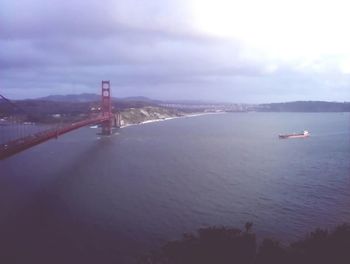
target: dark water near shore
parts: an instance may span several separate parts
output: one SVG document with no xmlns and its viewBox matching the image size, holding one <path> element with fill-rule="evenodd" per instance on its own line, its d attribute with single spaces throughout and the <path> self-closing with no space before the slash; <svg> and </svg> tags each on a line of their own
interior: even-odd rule
<svg viewBox="0 0 350 264">
<path fill-rule="evenodd" d="M 261 237 L 268 236 L 287 241 L 294 240 L 316 227 L 330 227 L 350 220 L 350 113 L 243 113 L 239 114 L 221 114 L 178 119 L 124 128 L 111 137 L 99 138 L 96 129 L 85 128 L 41 145 L 0 163 L 0 260 L 12 263 L 55 263 L 119 263 L 132 261 L 134 255 L 171 239 L 180 238 L 181 234 L 204 226 L 219 225 L 242 227 L 246 221 L 254 221 L 254 229 Z M 306 139 L 280 140 L 276 137 L 279 133 L 298 132 L 307 128 L 313 136 Z"/>
</svg>

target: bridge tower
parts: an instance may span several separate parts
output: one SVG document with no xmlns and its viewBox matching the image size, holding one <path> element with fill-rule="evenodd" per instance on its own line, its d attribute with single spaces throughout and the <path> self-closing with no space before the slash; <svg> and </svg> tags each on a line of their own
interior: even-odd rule
<svg viewBox="0 0 350 264">
<path fill-rule="evenodd" d="M 103 116 L 108 116 L 109 118 L 108 120 L 103 122 L 102 125 L 102 134 L 105 135 L 110 135 L 112 132 L 112 112 L 110 87 L 110 81 L 102 81 L 101 90 L 102 94 L 101 99 L 101 112 Z"/>
</svg>

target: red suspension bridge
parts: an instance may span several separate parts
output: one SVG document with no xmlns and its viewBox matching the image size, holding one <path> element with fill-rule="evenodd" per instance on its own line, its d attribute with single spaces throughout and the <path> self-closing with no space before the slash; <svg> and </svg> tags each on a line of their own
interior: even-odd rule
<svg viewBox="0 0 350 264">
<path fill-rule="evenodd" d="M 100 112 L 83 120 L 72 123 L 66 124 L 53 128 L 47 128 L 39 132 L 35 132 L 23 133 L 24 127 L 27 125 L 22 122 L 20 124 L 16 124 L 16 132 L 12 132 L 11 140 L 0 142 L 0 160 L 7 158 L 29 148 L 54 138 L 85 126 L 100 124 L 102 129 L 102 135 L 109 135 L 112 133 L 113 121 L 116 125 L 116 118 L 112 111 L 110 84 L 110 81 L 102 81 L 101 90 L 101 101 Z M 5 96 L 0 95 L 1 98 L 9 104 L 18 109 L 17 105 L 4 97 Z M 118 120 L 120 120 L 119 114 L 118 116 Z M 11 117 L 10 119 L 9 123 L 11 123 Z"/>
</svg>

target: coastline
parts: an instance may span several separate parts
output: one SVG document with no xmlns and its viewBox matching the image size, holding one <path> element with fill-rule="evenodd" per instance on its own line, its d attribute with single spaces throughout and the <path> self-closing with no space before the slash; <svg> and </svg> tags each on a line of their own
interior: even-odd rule
<svg viewBox="0 0 350 264">
<path fill-rule="evenodd" d="M 197 117 L 199 116 L 215 114 L 223 114 L 227 112 L 206 112 L 204 113 L 196 113 L 186 114 L 179 116 L 175 116 L 163 118 L 153 119 L 143 121 L 138 123 L 128 124 L 123 125 L 119 128 L 124 128 L 137 125 L 141 125 L 158 122 L 166 121 L 174 119 L 183 118 Z"/>
</svg>

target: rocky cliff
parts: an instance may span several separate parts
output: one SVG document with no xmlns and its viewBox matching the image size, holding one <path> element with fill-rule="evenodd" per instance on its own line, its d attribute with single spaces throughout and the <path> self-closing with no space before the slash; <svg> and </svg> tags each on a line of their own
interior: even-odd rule
<svg viewBox="0 0 350 264">
<path fill-rule="evenodd" d="M 121 111 L 121 125 L 124 126 L 134 124 L 139 124 L 143 122 L 154 120 L 158 120 L 176 117 L 180 117 L 185 115 L 185 113 L 180 111 L 180 110 L 161 107 L 157 107 L 149 106 L 148 107 L 138 108 L 131 108 Z"/>
</svg>

